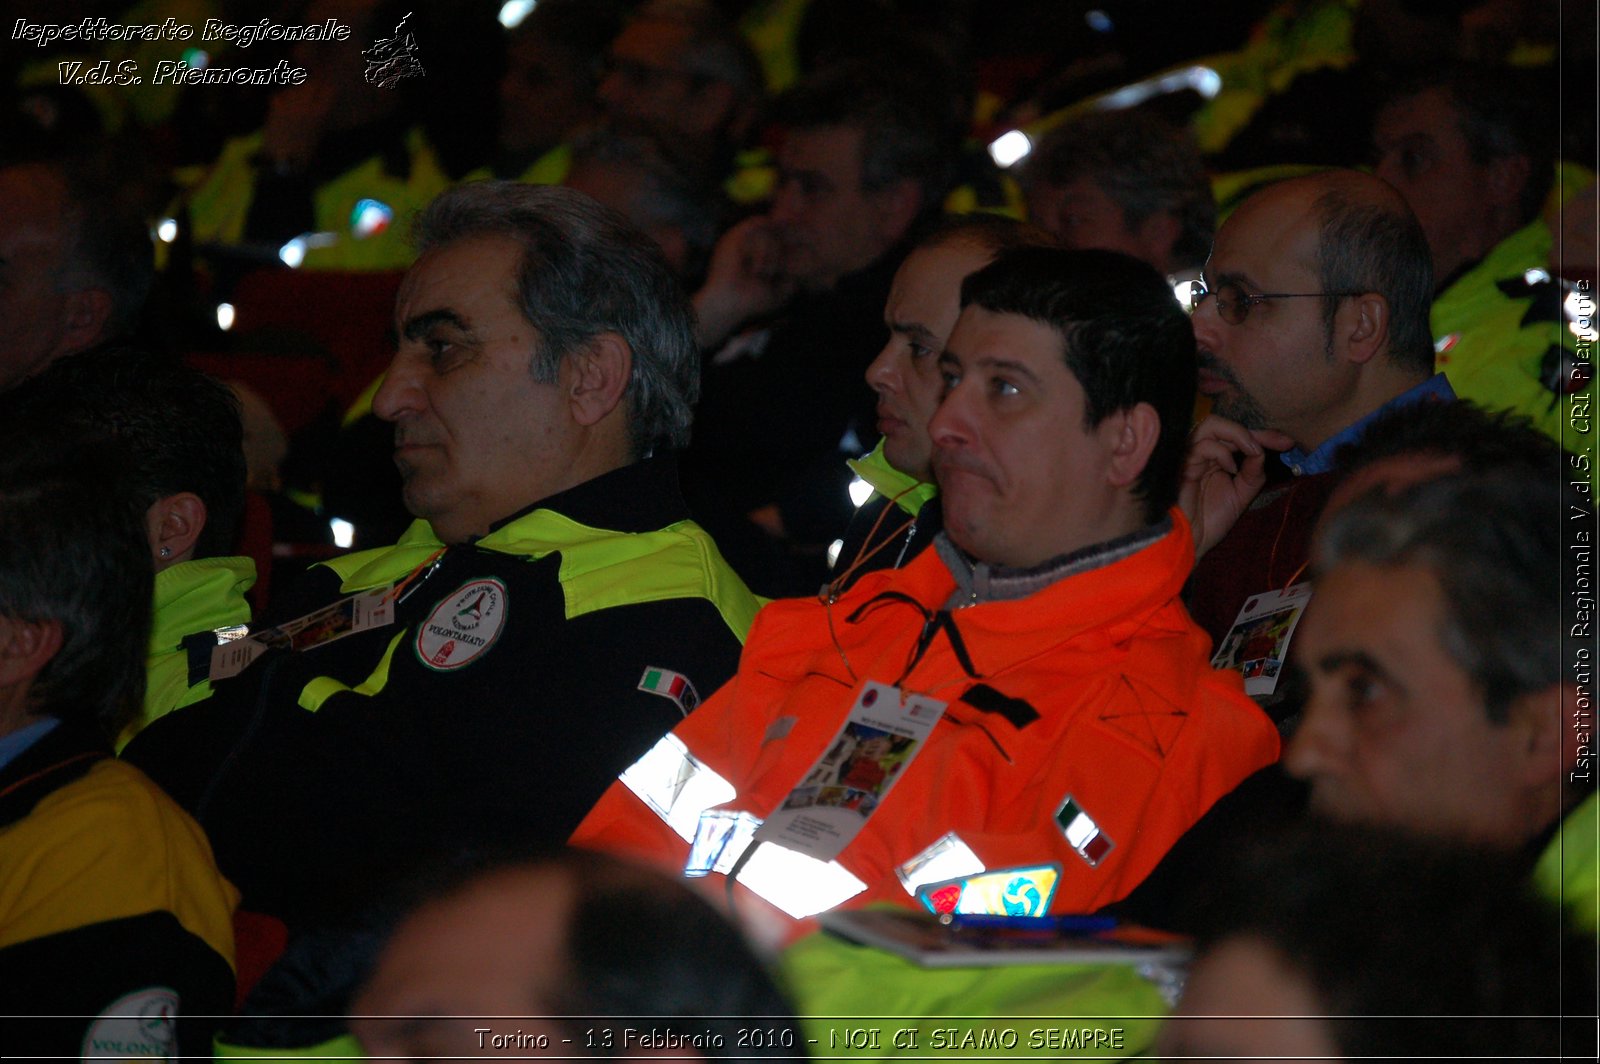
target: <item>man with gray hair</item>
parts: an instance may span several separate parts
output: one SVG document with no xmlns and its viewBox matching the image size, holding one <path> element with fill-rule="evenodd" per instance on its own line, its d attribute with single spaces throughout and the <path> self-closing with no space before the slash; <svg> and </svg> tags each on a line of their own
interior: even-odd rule
<svg viewBox="0 0 1600 1064">
<path fill-rule="evenodd" d="M 687 301 L 655 246 L 618 216 L 572 190 L 488 181 L 443 193 L 417 218 L 418 257 L 398 293 L 399 348 L 373 406 L 393 425 L 406 506 L 418 519 L 394 546 L 349 555 L 319 567 L 321 610 L 238 645 L 271 647 L 207 703 L 165 719 L 128 749 L 205 825 L 247 906 L 300 926 L 364 896 L 398 868 L 395 854 L 482 837 L 555 842 L 564 839 L 613 778 L 733 673 L 756 603 L 687 514 L 668 453 L 687 439 L 698 369 Z M 407 846 L 392 845 L 399 824 Z"/>
<path fill-rule="evenodd" d="M 1590 931 L 1600 924 L 1595 846 L 1597 809 L 1592 762 L 1592 629 L 1587 610 L 1561 598 L 1563 542 L 1571 533 L 1571 514 L 1587 510 L 1569 485 L 1508 463 L 1494 470 L 1437 477 L 1393 495 L 1375 487 L 1329 518 L 1319 530 L 1314 559 L 1318 592 L 1301 625 L 1299 656 L 1309 692 L 1301 723 L 1284 757 L 1285 770 L 1309 783 L 1311 811 L 1333 820 L 1380 825 L 1524 854 L 1538 888 Z"/>
<path fill-rule="evenodd" d="M 1056 235 L 1067 247 L 1115 249 L 1143 260 L 1176 281 L 1197 278 L 1208 254 L 1216 226 L 1216 207 L 1200 152 L 1186 132 L 1142 110 L 1093 112 L 1051 129 L 1030 155 L 1023 176 L 1030 220 Z"/>
</svg>

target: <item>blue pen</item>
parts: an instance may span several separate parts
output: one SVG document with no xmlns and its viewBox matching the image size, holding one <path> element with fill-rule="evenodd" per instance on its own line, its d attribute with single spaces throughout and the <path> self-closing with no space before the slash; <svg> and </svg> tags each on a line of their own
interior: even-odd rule
<svg viewBox="0 0 1600 1064">
<path fill-rule="evenodd" d="M 1079 933 L 1090 933 L 1109 930 L 1117 926 L 1117 918 L 1108 915 L 1076 914 L 1032 917 L 977 914 L 944 914 L 940 919 L 955 930 L 972 929 L 997 929 Z"/>
</svg>

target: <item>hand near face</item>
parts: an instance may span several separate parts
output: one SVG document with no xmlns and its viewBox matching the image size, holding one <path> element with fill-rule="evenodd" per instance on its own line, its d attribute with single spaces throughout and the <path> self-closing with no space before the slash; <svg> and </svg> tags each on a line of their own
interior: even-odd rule
<svg viewBox="0 0 1600 1064">
<path fill-rule="evenodd" d="M 716 347 L 744 322 L 780 308 L 794 292 L 794 283 L 781 271 L 782 249 L 778 235 L 768 218 L 757 216 L 745 220 L 732 228 L 720 238 L 713 252 L 706 281 L 694 298 L 697 319 L 696 338 L 702 348 Z"/>
<path fill-rule="evenodd" d="M 1178 503 L 1190 522 L 1194 535 L 1197 558 L 1202 556 L 1225 536 L 1265 484 L 1266 449 L 1284 450 L 1294 445 L 1290 437 L 1273 430 L 1251 430 L 1215 414 L 1207 416 L 1192 433 Z"/>
</svg>

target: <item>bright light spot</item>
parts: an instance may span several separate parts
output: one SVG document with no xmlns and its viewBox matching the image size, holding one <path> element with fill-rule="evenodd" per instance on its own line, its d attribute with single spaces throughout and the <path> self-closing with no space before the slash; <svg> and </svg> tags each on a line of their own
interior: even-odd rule
<svg viewBox="0 0 1600 1064">
<path fill-rule="evenodd" d="M 341 518 L 331 518 L 329 524 L 330 530 L 335 546 L 341 549 L 348 549 L 353 546 L 355 533 L 355 525 Z"/>
<path fill-rule="evenodd" d="M 1011 130 L 1001 135 L 988 146 L 988 151 L 996 165 L 1002 168 L 1009 168 L 1027 157 L 1033 149 L 1032 139 L 1025 133 L 1020 130 Z"/>
<path fill-rule="evenodd" d="M 171 243 L 176 240 L 179 229 L 176 219 L 168 217 L 163 219 L 157 224 L 156 231 L 157 238 L 163 243 Z"/>
<path fill-rule="evenodd" d="M 220 627 L 212 631 L 219 645 L 230 642 L 236 641 L 249 635 L 250 628 L 247 624 Z"/>
<path fill-rule="evenodd" d="M 854 477 L 848 487 L 848 492 L 854 506 L 858 508 L 864 504 L 871 496 L 873 492 L 872 486 L 860 477 Z"/>
<path fill-rule="evenodd" d="M 534 9 L 537 5 L 537 0 L 507 0 L 501 6 L 498 16 L 499 23 L 506 29 L 512 29 L 521 24 Z"/>
<path fill-rule="evenodd" d="M 199 49 L 192 48 L 185 51 L 181 57 L 182 62 L 192 69 L 200 70 L 205 68 L 209 65 L 210 57 L 208 53 Z"/>
<path fill-rule="evenodd" d="M 834 568 L 836 565 L 844 544 L 843 539 L 835 539 L 829 546 L 827 550 L 827 564 L 830 569 Z"/>
<path fill-rule="evenodd" d="M 825 862 L 772 843 L 755 850 L 738 881 L 797 920 L 831 909 L 866 889 L 866 885 L 836 861 Z"/>
<path fill-rule="evenodd" d="M 303 237 L 297 237 L 288 241 L 280 248 L 279 257 L 284 264 L 293 269 L 300 267 L 304 260 L 307 248 L 307 240 Z"/>
<path fill-rule="evenodd" d="M 216 319 L 219 329 L 226 331 L 231 329 L 235 321 L 235 309 L 231 303 L 219 303 L 216 309 Z"/>
<path fill-rule="evenodd" d="M 1111 17 L 1104 11 L 1095 9 L 1085 12 L 1085 21 L 1092 30 L 1099 33 L 1111 33 L 1114 27 Z"/>
<path fill-rule="evenodd" d="M 1178 303 L 1186 312 L 1191 313 L 1195 310 L 1199 294 L 1205 290 L 1202 282 L 1194 279 L 1173 282 L 1173 293 Z"/>
<path fill-rule="evenodd" d="M 1095 107 L 1104 110 L 1124 109 L 1138 106 L 1153 98 L 1192 89 L 1206 99 L 1213 99 L 1221 90 L 1222 80 L 1216 71 L 1208 67 L 1196 65 L 1128 85 L 1100 97 Z"/>
<path fill-rule="evenodd" d="M 394 209 L 379 201 L 368 198 L 357 202 L 351 213 L 351 232 L 356 239 L 363 239 L 381 232 L 388 227 L 394 216 Z"/>
<path fill-rule="evenodd" d="M 1524 276 L 1525 283 L 1532 285 L 1546 283 L 1551 280 L 1551 276 L 1546 270 L 1537 267 L 1526 270 Z"/>
</svg>

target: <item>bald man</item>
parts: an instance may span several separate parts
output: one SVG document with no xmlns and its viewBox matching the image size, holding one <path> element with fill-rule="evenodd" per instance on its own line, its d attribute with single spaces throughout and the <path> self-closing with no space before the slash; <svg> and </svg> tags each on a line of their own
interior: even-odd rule
<svg viewBox="0 0 1600 1064">
<path fill-rule="evenodd" d="M 1454 400 L 1444 376 L 1434 374 L 1429 319 L 1432 261 L 1424 233 L 1406 203 L 1384 181 L 1352 171 L 1334 170 L 1269 186 L 1245 202 L 1219 230 L 1203 275 L 1206 290 L 1191 319 L 1200 353 L 1200 391 L 1212 397 L 1213 413 L 1194 434 L 1183 497 L 1203 557 L 1190 584 L 1190 611 L 1220 645 L 1246 604 L 1296 583 L 1302 575 L 1316 517 L 1337 479 L 1335 456 L 1381 413 L 1419 402 Z M 1268 451 L 1280 451 L 1282 482 L 1266 492 Z"/>
</svg>

